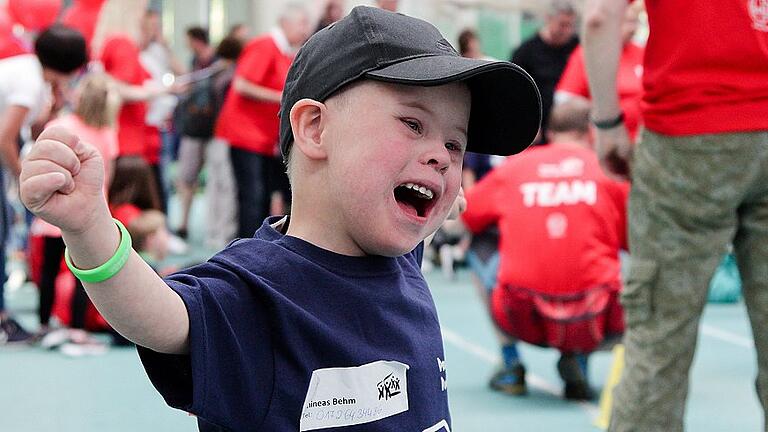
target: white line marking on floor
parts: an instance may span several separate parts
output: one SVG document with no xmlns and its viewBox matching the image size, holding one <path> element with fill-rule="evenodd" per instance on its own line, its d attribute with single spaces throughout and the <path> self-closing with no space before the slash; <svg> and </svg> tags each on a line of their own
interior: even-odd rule
<svg viewBox="0 0 768 432">
<path fill-rule="evenodd" d="M 444 327 L 442 329 L 443 337 L 445 341 L 468 353 L 473 355 L 487 363 L 496 365 L 502 362 L 500 356 L 464 338 L 457 333 Z M 563 396 L 561 388 L 556 385 L 533 373 L 526 372 L 526 380 L 531 386 L 550 394 L 559 397 Z M 599 414 L 599 408 L 596 404 L 584 401 L 577 402 L 588 414 L 593 421 Z"/>
<path fill-rule="evenodd" d="M 750 349 L 754 349 L 754 344 L 752 339 L 706 324 L 702 324 L 701 329 L 702 333 L 707 336 L 735 345 Z"/>
</svg>

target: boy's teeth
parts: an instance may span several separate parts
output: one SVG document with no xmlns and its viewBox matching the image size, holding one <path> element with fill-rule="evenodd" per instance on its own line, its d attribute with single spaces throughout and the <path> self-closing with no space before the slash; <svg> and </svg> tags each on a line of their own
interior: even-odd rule
<svg viewBox="0 0 768 432">
<path fill-rule="evenodd" d="M 418 185 L 413 183 L 406 183 L 404 186 L 407 188 L 411 189 L 418 192 L 423 195 L 428 199 L 432 199 L 434 197 L 434 193 L 429 189 L 427 187 Z"/>
</svg>

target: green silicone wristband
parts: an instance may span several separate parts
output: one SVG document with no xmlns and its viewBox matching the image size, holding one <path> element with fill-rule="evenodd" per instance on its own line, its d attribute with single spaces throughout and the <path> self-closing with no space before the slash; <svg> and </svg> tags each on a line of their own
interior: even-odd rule
<svg viewBox="0 0 768 432">
<path fill-rule="evenodd" d="M 132 242 L 130 234 L 122 223 L 116 219 L 113 219 L 120 231 L 121 239 L 118 247 L 114 255 L 102 265 L 92 269 L 79 269 L 74 266 L 70 258 L 68 250 L 65 247 L 65 261 L 69 269 L 77 278 L 83 282 L 94 283 L 102 282 L 111 278 L 121 270 L 128 260 L 132 246 Z"/>
</svg>

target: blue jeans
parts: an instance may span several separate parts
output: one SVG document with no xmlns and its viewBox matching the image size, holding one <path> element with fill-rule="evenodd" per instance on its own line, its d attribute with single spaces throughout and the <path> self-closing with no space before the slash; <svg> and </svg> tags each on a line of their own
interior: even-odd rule
<svg viewBox="0 0 768 432">
<path fill-rule="evenodd" d="M 5 172 L 0 169 L 0 312 L 5 311 L 4 287 L 7 280 L 6 269 L 6 246 L 8 235 L 10 231 L 11 220 L 10 209 L 7 200 L 6 191 L 4 185 L 5 181 L 4 178 Z"/>
<path fill-rule="evenodd" d="M 254 152 L 230 147 L 230 155 L 237 192 L 238 208 L 238 228 L 237 237 L 242 238 L 251 238 L 264 220 L 269 214 L 269 207 L 270 199 L 268 187 L 269 162 L 271 157 Z"/>
<path fill-rule="evenodd" d="M 496 284 L 500 260 L 500 256 L 498 252 L 494 253 L 489 259 L 484 262 L 479 258 L 477 254 L 470 250 L 467 254 L 466 259 L 470 269 L 480 280 L 483 285 L 490 295 L 491 292 Z"/>
</svg>

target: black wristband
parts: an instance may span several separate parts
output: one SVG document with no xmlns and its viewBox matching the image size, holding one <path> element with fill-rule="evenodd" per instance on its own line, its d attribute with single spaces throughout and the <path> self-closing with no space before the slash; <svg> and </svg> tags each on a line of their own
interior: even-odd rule
<svg viewBox="0 0 768 432">
<path fill-rule="evenodd" d="M 592 124 L 597 128 L 603 130 L 615 128 L 623 123 L 625 117 L 623 112 L 619 112 L 621 113 L 616 117 L 611 119 L 603 120 L 598 121 L 593 119 Z"/>
</svg>

